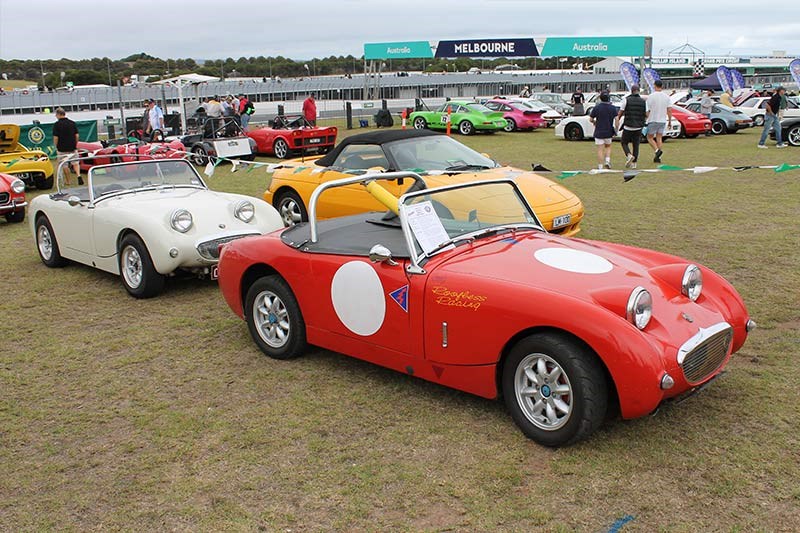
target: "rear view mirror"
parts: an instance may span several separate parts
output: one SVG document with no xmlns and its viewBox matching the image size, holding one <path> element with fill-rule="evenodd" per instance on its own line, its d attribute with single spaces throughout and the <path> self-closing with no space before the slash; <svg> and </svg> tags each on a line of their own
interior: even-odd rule
<svg viewBox="0 0 800 533">
<path fill-rule="evenodd" d="M 384 246 L 380 244 L 376 244 L 370 249 L 369 256 L 370 261 L 374 263 L 379 263 L 386 262 L 389 266 L 394 266 L 398 264 L 392 259 L 392 257 L 390 250 Z"/>
</svg>

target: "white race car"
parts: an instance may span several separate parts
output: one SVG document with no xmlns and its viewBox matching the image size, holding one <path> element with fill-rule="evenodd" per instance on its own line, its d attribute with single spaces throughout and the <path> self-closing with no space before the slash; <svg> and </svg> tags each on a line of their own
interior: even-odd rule
<svg viewBox="0 0 800 533">
<path fill-rule="evenodd" d="M 88 186 L 64 189 L 59 186 L 57 193 L 35 197 L 29 206 L 29 219 L 41 260 L 48 267 L 62 267 L 70 260 L 120 275 L 125 288 L 134 297 L 145 298 L 157 295 L 164 287 L 166 278 L 179 270 L 216 279 L 220 245 L 247 236 L 264 234 L 283 227 L 282 219 L 273 207 L 262 200 L 242 195 L 210 191 L 193 166 L 184 160 L 151 160 L 92 167 L 88 175 Z"/>
</svg>

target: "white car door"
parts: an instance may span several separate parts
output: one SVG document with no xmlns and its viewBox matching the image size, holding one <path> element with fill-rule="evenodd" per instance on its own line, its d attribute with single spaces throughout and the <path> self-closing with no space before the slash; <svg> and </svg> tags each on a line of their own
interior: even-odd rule
<svg viewBox="0 0 800 533">
<path fill-rule="evenodd" d="M 88 198 L 82 198 L 80 194 L 76 194 L 52 202 L 51 207 L 46 213 L 53 228 L 60 251 L 63 256 L 82 263 L 91 264 L 94 255 L 92 231 L 92 225 L 93 209 L 88 208 Z M 70 205 L 69 198 L 73 196 L 79 196 L 83 201 L 74 205 Z"/>
</svg>

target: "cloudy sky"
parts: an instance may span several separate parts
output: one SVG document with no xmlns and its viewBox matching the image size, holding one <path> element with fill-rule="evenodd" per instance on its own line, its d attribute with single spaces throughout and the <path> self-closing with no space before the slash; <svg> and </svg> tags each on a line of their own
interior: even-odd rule
<svg viewBox="0 0 800 533">
<path fill-rule="evenodd" d="M 166 0 L 105 1 L 89 0 L 0 0 L 0 59 L 88 58 L 109 56 L 115 60 L 141 51 L 163 58 L 188 57 L 205 59 L 281 55 L 297 59 L 363 53 L 362 43 L 467 38 L 570 36 L 579 35 L 652 35 L 654 56 L 664 54 L 688 41 L 709 54 L 759 55 L 785 49 L 790 55 L 800 55 L 800 3 L 793 1 L 758 2 L 751 0 L 698 1 L 676 0 L 401 0 L 248 0 L 241 2 Z"/>
</svg>

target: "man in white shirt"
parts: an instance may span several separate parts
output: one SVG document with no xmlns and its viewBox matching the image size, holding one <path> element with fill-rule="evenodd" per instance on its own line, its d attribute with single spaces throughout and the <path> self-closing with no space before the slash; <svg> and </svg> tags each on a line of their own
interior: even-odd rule
<svg viewBox="0 0 800 533">
<path fill-rule="evenodd" d="M 164 115 L 162 110 L 156 103 L 154 99 L 149 99 L 149 105 L 148 120 L 149 124 L 148 127 L 152 136 L 154 135 L 156 130 L 161 130 L 162 136 L 165 129 L 164 122 Z"/>
<path fill-rule="evenodd" d="M 663 135 L 667 126 L 671 126 L 672 122 L 672 112 L 670 108 L 670 97 L 662 91 L 663 85 L 661 80 L 654 81 L 654 92 L 648 96 L 646 103 L 647 129 L 647 136 L 648 142 L 654 150 L 654 163 L 661 163 Z"/>
</svg>

